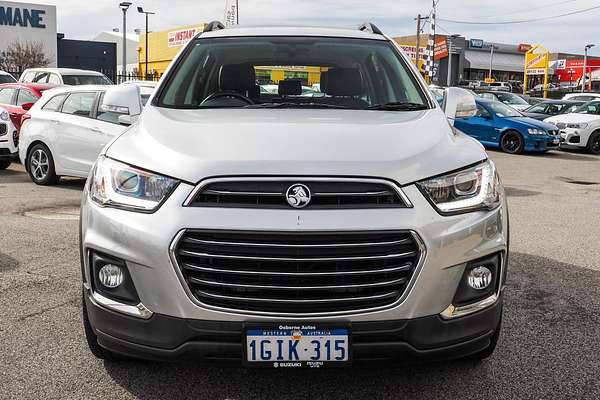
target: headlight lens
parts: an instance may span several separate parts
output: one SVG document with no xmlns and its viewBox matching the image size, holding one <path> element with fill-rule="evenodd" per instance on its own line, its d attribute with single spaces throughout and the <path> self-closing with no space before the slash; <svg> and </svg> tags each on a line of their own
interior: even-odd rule
<svg viewBox="0 0 600 400">
<path fill-rule="evenodd" d="M 540 135 L 545 134 L 545 131 L 537 129 L 530 129 L 532 128 L 528 129 L 528 133 L 531 135 Z"/>
<path fill-rule="evenodd" d="M 430 179 L 417 183 L 422 192 L 428 197 L 441 214 L 450 214 L 481 210 L 491 210 L 499 206 L 502 200 L 502 188 L 493 162 L 488 160 L 480 164 L 455 173 Z"/>
<path fill-rule="evenodd" d="M 567 128 L 580 129 L 585 129 L 589 126 L 588 125 L 587 123 L 569 123 L 571 124 L 567 124 Z"/>
<path fill-rule="evenodd" d="M 149 212 L 155 211 L 165 198 L 172 192 L 179 182 L 174 179 L 138 169 L 123 163 L 101 156 L 96 163 L 90 182 L 90 196 L 93 201 L 104 207 L 124 208 L 132 211 Z"/>
<path fill-rule="evenodd" d="M 7 121 L 9 121 L 10 117 L 9 113 L 7 111 L 3 110 L 1 111 L 0 112 L 0 120 Z"/>
</svg>

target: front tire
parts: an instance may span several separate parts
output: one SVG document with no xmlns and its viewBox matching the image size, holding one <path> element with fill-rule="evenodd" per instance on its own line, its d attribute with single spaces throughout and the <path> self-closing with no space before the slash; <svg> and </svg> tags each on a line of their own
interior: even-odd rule
<svg viewBox="0 0 600 400">
<path fill-rule="evenodd" d="M 501 139 L 500 144 L 501 151 L 511 154 L 521 154 L 524 148 L 524 140 L 520 133 L 513 131 L 509 131 L 504 134 Z"/>
<path fill-rule="evenodd" d="M 44 186 L 49 185 L 53 185 L 57 183 L 59 179 L 55 172 L 55 164 L 51 153 L 47 146 L 40 144 L 36 144 L 30 151 L 27 157 L 27 170 L 31 179 L 35 184 Z"/>
<path fill-rule="evenodd" d="M 600 131 L 595 131 L 590 137 L 588 141 L 587 147 L 587 151 L 592 154 L 599 155 L 600 155 Z"/>
<path fill-rule="evenodd" d="M 11 164 L 12 162 L 8 160 L 1 160 L 0 163 L 0 170 L 4 170 L 8 168 Z"/>
</svg>

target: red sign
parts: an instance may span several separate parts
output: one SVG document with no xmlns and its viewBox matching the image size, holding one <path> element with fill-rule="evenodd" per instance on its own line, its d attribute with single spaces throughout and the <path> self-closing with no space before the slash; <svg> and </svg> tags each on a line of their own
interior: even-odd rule
<svg viewBox="0 0 600 400">
<path fill-rule="evenodd" d="M 583 74 L 583 69 L 584 59 L 567 59 L 564 65 L 564 69 L 557 69 L 556 66 L 554 72 L 557 77 L 559 82 L 575 82 L 581 79 Z M 599 69 L 600 69 L 600 60 L 594 60 L 587 59 L 587 72 L 588 74 Z"/>
<path fill-rule="evenodd" d="M 532 49 L 533 46 L 529 44 L 519 44 L 518 47 L 518 52 L 525 53 Z"/>
<path fill-rule="evenodd" d="M 169 32 L 168 35 L 168 47 L 172 47 L 181 46 L 185 44 L 195 37 L 196 33 L 198 32 L 198 28 L 192 28 L 190 29 L 186 29 L 177 31 Z"/>
<path fill-rule="evenodd" d="M 445 37 L 436 37 L 436 39 L 434 49 L 434 61 L 438 61 L 444 58 L 448 57 L 449 53 L 447 43 L 447 38 Z"/>
</svg>

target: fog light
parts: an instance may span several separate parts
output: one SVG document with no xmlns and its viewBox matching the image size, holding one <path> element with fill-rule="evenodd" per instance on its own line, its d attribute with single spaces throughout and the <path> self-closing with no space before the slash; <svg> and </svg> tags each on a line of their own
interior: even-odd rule
<svg viewBox="0 0 600 400">
<path fill-rule="evenodd" d="M 111 289 L 115 288 L 119 286 L 123 283 L 124 279 L 124 275 L 122 269 L 116 265 L 110 264 L 105 265 L 99 270 L 98 275 L 100 283 L 104 286 Z"/>
<path fill-rule="evenodd" d="M 492 281 L 492 272 L 487 267 L 483 266 L 479 266 L 474 268 L 469 272 L 467 280 L 469 286 L 476 290 L 482 290 L 488 288 Z"/>
</svg>

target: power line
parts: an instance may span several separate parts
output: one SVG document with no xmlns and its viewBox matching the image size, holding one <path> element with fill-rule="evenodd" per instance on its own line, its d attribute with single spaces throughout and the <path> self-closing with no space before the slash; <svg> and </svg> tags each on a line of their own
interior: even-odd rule
<svg viewBox="0 0 600 400">
<path fill-rule="evenodd" d="M 544 5 L 545 6 L 534 7 L 526 9 L 517 10 L 506 13 L 490 15 L 480 16 L 476 16 L 476 18 L 485 18 L 500 17 L 520 14 L 524 13 L 528 13 L 539 10 L 544 9 L 549 9 L 549 8 L 579 1 L 581 0 L 565 0 L 567 1 L 562 1 Z"/>
<path fill-rule="evenodd" d="M 559 18 L 583 13 L 597 9 L 600 9 L 600 5 L 585 9 L 557 15 L 544 17 L 535 18 L 523 20 L 519 20 L 496 22 L 488 22 L 468 21 L 464 21 L 445 19 L 440 18 L 439 20 L 450 23 L 470 25 L 496 25 L 517 24 L 547 20 Z"/>
</svg>

